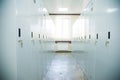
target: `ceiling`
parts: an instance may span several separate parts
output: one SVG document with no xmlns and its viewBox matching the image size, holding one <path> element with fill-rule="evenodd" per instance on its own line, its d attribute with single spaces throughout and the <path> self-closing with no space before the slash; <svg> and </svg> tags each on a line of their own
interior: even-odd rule
<svg viewBox="0 0 120 80">
<path fill-rule="evenodd" d="M 89 0 L 43 0 L 46 7 L 49 13 L 60 13 L 64 14 L 62 13 L 66 14 L 64 13 L 69 14 L 80 14 L 85 5 L 85 3 L 86 5 Z M 68 11 L 61 11 L 57 10 L 60 8 L 68 8 Z"/>
</svg>

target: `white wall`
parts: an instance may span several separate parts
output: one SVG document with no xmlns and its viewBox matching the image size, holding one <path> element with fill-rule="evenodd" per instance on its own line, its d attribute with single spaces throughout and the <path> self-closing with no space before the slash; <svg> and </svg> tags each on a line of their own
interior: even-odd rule
<svg viewBox="0 0 120 80">
<path fill-rule="evenodd" d="M 42 0 L 36 0 L 36 1 L 35 5 L 32 0 L 21 0 L 16 2 L 17 4 L 17 19 L 16 26 L 18 31 L 18 28 L 21 28 L 21 37 L 19 38 L 17 34 L 17 73 L 18 79 L 19 80 L 42 80 L 45 75 L 47 71 L 47 67 L 50 63 L 54 55 L 55 54 L 51 52 L 53 51 L 49 51 L 52 47 L 51 43 L 48 44 L 48 38 L 46 38 L 46 36 L 49 37 L 49 36 L 46 31 L 47 31 L 46 22 L 48 15 L 48 13 L 43 11 L 43 8 L 45 8 L 43 3 Z M 21 40 L 22 40 L 23 45 L 21 48 L 21 43 L 19 42 L 18 41 Z M 31 32 L 33 32 L 33 38 L 31 38 Z M 40 33 L 40 37 L 39 39 L 39 35 Z"/>
<path fill-rule="evenodd" d="M 96 52 L 96 80 L 120 80 L 117 78 L 119 75 L 118 71 L 120 70 L 119 66 L 120 54 L 119 56 L 120 49 L 119 51 L 120 47 L 119 43 L 120 41 L 119 33 L 120 27 L 119 29 L 120 22 L 119 24 L 120 18 L 120 1 L 118 0 L 97 0 L 95 1 L 95 5 L 94 9 L 95 8 L 94 12 L 95 20 L 96 33 L 100 34 L 99 35 L 98 44 L 97 43 L 95 54 Z M 107 35 L 108 35 L 108 31 L 112 32 L 111 33 L 111 38 L 112 39 L 108 40 Z M 110 41 L 109 42 L 108 46 L 105 46 L 106 41 Z"/>
<path fill-rule="evenodd" d="M 79 16 L 77 15 L 66 15 L 68 16 L 62 15 L 50 15 L 54 23 L 55 27 L 54 26 L 55 32 L 54 36 L 55 40 L 71 40 L 72 38 L 72 30 L 74 22 L 76 21 Z M 62 27 L 61 28 L 61 26 L 62 26 Z"/>
<path fill-rule="evenodd" d="M 51 35 L 48 35 L 48 33 L 46 33 L 46 28 L 45 30 L 41 28 L 47 27 L 46 26 L 45 20 L 48 19 L 44 17 L 48 17 L 49 17 L 47 12 L 45 12 L 44 13 L 43 8 L 45 8 L 43 3 L 42 0 L 36 0 L 36 2 L 34 5 L 33 0 L 1 0 L 0 3 L 0 80 L 42 80 L 45 75 L 45 74 L 47 71 L 47 65 L 49 65 L 51 60 L 54 55 L 55 54 L 51 52 L 53 51 L 47 51 L 53 49 L 53 45 L 52 47 L 51 42 L 48 44 L 47 40 L 51 40 Z M 18 28 L 22 29 L 21 30 L 21 37 L 18 37 Z M 33 38 L 31 38 L 31 32 L 35 33 Z M 40 33 L 40 37 L 39 39 L 39 35 Z M 49 26 L 52 27 L 54 26 Z M 43 37 L 44 34 L 44 39 Z M 47 35 L 47 39 L 46 37 Z M 21 45 L 22 43 L 22 47 Z"/>
<path fill-rule="evenodd" d="M 0 23 L 1 21 L 0 28 L 0 67 L 1 65 L 0 72 L 1 73 L 0 78 L 2 80 L 16 80 L 17 78 L 17 71 L 16 56 L 16 31 L 15 20 L 16 22 L 15 13 L 15 0 L 1 0 L 0 3 L 0 17 L 1 15 L 0 21 L 1 19 Z"/>
</svg>

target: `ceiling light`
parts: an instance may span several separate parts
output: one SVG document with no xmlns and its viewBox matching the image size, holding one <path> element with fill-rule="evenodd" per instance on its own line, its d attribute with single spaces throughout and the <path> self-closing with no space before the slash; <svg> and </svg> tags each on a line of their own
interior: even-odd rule
<svg viewBox="0 0 120 80">
<path fill-rule="evenodd" d="M 87 11 L 86 7 L 83 11 Z"/>
<path fill-rule="evenodd" d="M 117 8 L 108 8 L 107 11 L 109 13 L 115 12 L 119 9 Z"/>
<path fill-rule="evenodd" d="M 18 12 L 16 9 L 16 14 L 17 16 Z"/>
<path fill-rule="evenodd" d="M 59 11 L 68 11 L 68 8 L 59 8 Z"/>
</svg>

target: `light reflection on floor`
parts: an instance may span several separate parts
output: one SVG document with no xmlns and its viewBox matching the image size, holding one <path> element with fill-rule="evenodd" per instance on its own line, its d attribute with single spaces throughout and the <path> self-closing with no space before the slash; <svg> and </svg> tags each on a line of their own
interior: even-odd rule
<svg viewBox="0 0 120 80">
<path fill-rule="evenodd" d="M 85 75 L 80 66 L 76 61 L 71 54 L 72 53 L 56 53 L 56 54 L 53 60 L 52 61 L 50 66 L 48 66 L 48 71 L 44 79 L 42 80 L 85 80 Z"/>
</svg>

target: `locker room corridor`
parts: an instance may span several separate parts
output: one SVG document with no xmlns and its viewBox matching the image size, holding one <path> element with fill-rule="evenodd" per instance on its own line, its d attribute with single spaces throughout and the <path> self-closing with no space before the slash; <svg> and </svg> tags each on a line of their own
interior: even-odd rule
<svg viewBox="0 0 120 80">
<path fill-rule="evenodd" d="M 85 78 L 84 68 L 83 70 L 81 67 L 77 62 L 73 56 L 73 55 L 70 54 L 72 53 L 56 53 L 56 54 L 53 59 L 51 63 L 48 67 L 48 70 L 45 76 L 44 80 L 84 80 Z"/>
<path fill-rule="evenodd" d="M 120 80 L 120 35 L 119 37 L 120 31 L 120 0 L 0 0 L 0 80 Z"/>
</svg>

